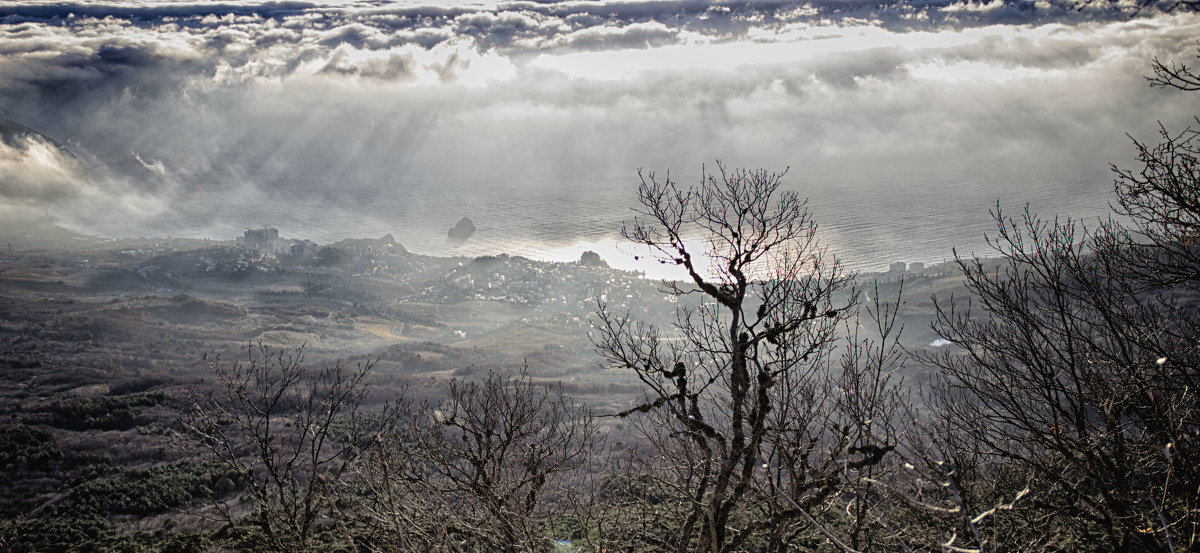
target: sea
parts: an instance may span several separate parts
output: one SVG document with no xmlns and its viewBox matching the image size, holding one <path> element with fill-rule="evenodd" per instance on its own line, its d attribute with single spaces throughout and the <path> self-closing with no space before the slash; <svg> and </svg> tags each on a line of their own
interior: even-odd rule
<svg viewBox="0 0 1200 553">
<path fill-rule="evenodd" d="M 656 263 L 647 252 L 621 238 L 621 229 L 635 221 L 639 180 L 636 168 L 584 174 L 561 174 L 535 167 L 527 173 L 514 172 L 460 179 L 406 175 L 402 182 L 362 188 L 324 181 L 297 186 L 298 174 L 287 175 L 291 186 L 274 186 L 270 197 L 232 203 L 215 196 L 195 195 L 184 199 L 196 205 L 178 211 L 172 227 L 191 230 L 176 235 L 231 240 L 248 228 L 275 226 L 282 236 L 328 244 L 344 238 L 377 238 L 388 234 L 412 253 L 440 256 L 516 255 L 547 261 L 574 261 L 590 249 L 615 268 L 640 271 L 650 278 L 679 278 L 678 269 Z M 1109 215 L 1114 175 L 1106 165 L 1086 169 L 1034 165 L 897 171 L 893 168 L 808 171 L 793 167 L 784 178 L 785 188 L 808 200 L 807 207 L 818 226 L 821 244 L 849 272 L 882 272 L 895 262 L 935 264 L 953 260 L 955 256 L 995 256 L 986 239 L 995 235 L 997 207 L 1007 217 L 1020 217 L 1025 209 L 1044 219 L 1070 218 L 1090 226 Z M 477 231 L 461 245 L 448 242 L 447 232 L 462 217 L 470 218 Z M 672 172 L 683 188 L 698 181 L 699 166 L 691 172 Z"/>
</svg>

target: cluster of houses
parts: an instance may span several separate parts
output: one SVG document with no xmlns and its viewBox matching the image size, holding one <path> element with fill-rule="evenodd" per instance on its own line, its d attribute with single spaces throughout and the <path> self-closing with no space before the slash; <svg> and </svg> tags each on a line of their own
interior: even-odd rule
<svg viewBox="0 0 1200 553">
<path fill-rule="evenodd" d="M 245 230 L 243 236 L 237 238 L 238 245 L 248 249 L 252 249 L 278 255 L 307 256 L 314 255 L 318 249 L 318 244 L 306 239 L 302 240 L 280 238 L 278 230 L 274 227 L 264 226 L 259 228 Z"/>
<path fill-rule="evenodd" d="M 925 271 L 925 265 L 921 262 L 915 262 L 907 264 L 902 261 L 898 261 L 891 264 L 886 274 L 890 276 L 902 275 L 907 272 L 908 273 L 923 274 Z"/>
</svg>

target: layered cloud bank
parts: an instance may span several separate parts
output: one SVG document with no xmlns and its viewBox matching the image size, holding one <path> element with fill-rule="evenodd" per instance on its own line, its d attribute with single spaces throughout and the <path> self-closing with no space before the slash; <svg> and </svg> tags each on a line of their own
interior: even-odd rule
<svg viewBox="0 0 1200 553">
<path fill-rule="evenodd" d="M 1151 58 L 1191 60 L 1200 19 L 1170 2 L 1070 2 L 648 1 L 462 3 L 444 8 L 413 2 L 0 2 L 0 117 L 28 126 L 65 145 L 73 162 L 9 144 L 0 156 L 0 203 L 45 210 L 78 229 L 105 234 L 227 235 L 259 221 L 307 226 L 326 240 L 339 233 L 425 232 L 426 218 L 451 222 L 475 209 L 538 204 L 542 212 L 576 214 L 528 221 L 508 229 L 545 241 L 601 240 L 627 215 L 638 168 L 672 169 L 685 180 L 693 179 L 700 163 L 718 158 L 739 166 L 793 167 L 791 178 L 827 210 L 839 202 L 899 197 L 1037 198 L 1047 186 L 1075 186 L 1056 201 L 1104 206 L 1106 163 L 1129 158 L 1127 132 L 1149 140 L 1156 120 L 1183 125 L 1195 108 L 1193 98 L 1144 86 Z M 1087 175 L 1092 184 L 1068 183 L 1070 175 Z"/>
</svg>

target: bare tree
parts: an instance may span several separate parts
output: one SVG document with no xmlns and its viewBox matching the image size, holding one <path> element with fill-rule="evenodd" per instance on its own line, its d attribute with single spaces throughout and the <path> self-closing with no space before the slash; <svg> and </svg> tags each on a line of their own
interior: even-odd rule
<svg viewBox="0 0 1200 553">
<path fill-rule="evenodd" d="M 551 548 L 551 523 L 565 515 L 569 508 L 554 496 L 573 492 L 565 486 L 571 477 L 586 465 L 600 437 L 591 411 L 574 403 L 559 387 L 539 385 L 523 372 L 515 378 L 493 373 L 480 383 L 456 380 L 449 382 L 446 401 L 416 409 L 412 417 L 381 437 L 381 445 L 361 463 L 360 481 L 363 518 L 379 537 L 370 542 L 381 550 L 430 551 L 544 552 Z"/>
<path fill-rule="evenodd" d="M 925 358 L 941 370 L 931 403 L 934 413 L 923 434 L 905 442 L 906 472 L 887 484 L 901 504 L 922 529 L 949 522 L 950 540 L 942 540 L 943 551 L 1034 551 L 1078 549 L 1165 551 L 1194 550 L 1198 543 L 1200 491 L 1196 459 L 1200 425 L 1196 388 L 1200 341 L 1200 242 L 1200 171 L 1196 129 L 1173 133 L 1160 126 L 1160 143 L 1152 145 L 1134 140 L 1139 168 L 1130 170 L 1115 167 L 1116 217 L 1088 228 L 1074 220 L 1039 218 L 1027 209 L 1015 218 L 993 211 L 998 230 L 988 238 L 996 259 L 956 257 L 970 296 L 937 300 L 936 332 L 955 346 Z M 1151 86 L 1197 91 L 1200 80 L 1186 65 L 1155 62 Z"/>
<path fill-rule="evenodd" d="M 1160 125 L 1160 142 L 1154 146 L 1134 140 L 1140 168 L 1134 171 L 1113 167 L 1116 174 L 1115 189 L 1117 199 L 1113 209 L 1131 223 L 1098 238 L 1108 240 L 1100 246 L 1110 250 L 1122 248 L 1133 253 L 1126 256 L 1129 267 L 1137 272 L 1136 278 L 1147 288 L 1176 284 L 1200 278 L 1200 181 L 1200 130 L 1189 127 L 1178 133 L 1172 133 Z"/>
<path fill-rule="evenodd" d="M 878 550 L 911 551 L 909 543 L 922 543 L 920 533 L 909 531 L 913 521 L 897 518 L 891 504 L 894 490 L 888 486 L 906 471 L 903 455 L 883 455 L 908 443 L 917 415 L 904 389 L 901 371 L 907 359 L 899 343 L 902 327 L 897 320 L 902 305 L 903 285 L 902 281 L 890 303 L 882 298 L 877 284 L 870 289 L 865 306 L 865 318 L 861 311 L 844 325 L 842 354 L 839 359 L 834 399 L 836 425 L 848 439 L 850 453 L 862 455 L 857 459 L 849 457 L 843 459 L 842 474 L 844 485 L 841 495 L 844 502 L 846 544 L 855 551 L 874 551 Z"/>
<path fill-rule="evenodd" d="M 1200 77 L 1188 65 L 1181 62 L 1165 62 L 1157 58 L 1153 58 L 1152 63 L 1153 76 L 1146 76 L 1147 80 L 1152 87 L 1173 88 L 1185 91 L 1200 91 Z M 1200 5 L 1200 3 L 1190 2 L 1189 4 L 1194 7 Z"/>
<path fill-rule="evenodd" d="M 336 498 L 353 457 L 379 429 L 390 425 L 391 414 L 387 407 L 368 416 L 361 408 L 366 392 L 364 381 L 371 369 L 371 362 L 350 369 L 340 363 L 313 372 L 304 366 L 303 346 L 290 350 L 274 350 L 261 344 L 247 348 L 247 360 L 230 363 L 204 357 L 216 381 L 212 388 L 196 387 L 191 396 L 191 407 L 182 418 L 184 444 L 202 458 L 224 464 L 237 472 L 244 497 L 253 505 L 248 520 L 262 533 L 263 546 L 273 551 L 298 552 L 313 550 L 316 530 L 340 521 Z M 217 508 L 226 522 L 232 525 L 243 521 L 236 502 L 217 501 Z M 343 525 L 341 535 L 350 540 Z"/>
<path fill-rule="evenodd" d="M 1071 220 L 1044 221 L 1028 212 L 1014 221 L 997 211 L 998 232 L 991 241 L 1000 258 L 997 264 L 976 258 L 957 260 L 971 294 L 969 302 L 939 302 L 936 331 L 959 347 L 928 359 L 941 369 L 942 380 L 936 404 L 951 451 L 978 451 L 988 458 L 987 471 L 1020 472 L 1033 483 L 1027 503 L 1055 529 L 1061 541 L 1103 541 L 1116 550 L 1171 551 L 1195 548 L 1200 520 L 1197 465 L 1200 404 L 1196 400 L 1200 297 L 1196 292 L 1196 259 L 1175 254 L 1190 247 L 1185 224 L 1168 223 L 1158 212 L 1183 223 L 1197 215 L 1186 205 L 1173 202 L 1172 183 L 1159 180 L 1157 170 L 1147 170 L 1135 198 L 1126 195 L 1132 188 L 1118 184 L 1119 203 L 1143 215 L 1138 228 L 1156 233 L 1151 241 L 1112 221 L 1090 232 Z M 1175 165 L 1171 172 L 1195 173 L 1194 165 Z M 999 493 L 1012 494 L 1021 482 Z"/>
<path fill-rule="evenodd" d="M 690 280 L 662 283 L 663 292 L 697 300 L 679 310 L 671 330 L 644 325 L 601 304 L 593 340 L 599 352 L 613 365 L 634 370 L 646 389 L 644 401 L 620 415 L 636 416 L 655 453 L 638 458 L 640 475 L 625 481 L 654 505 L 638 524 L 629 525 L 629 546 L 665 551 L 784 551 L 807 539 L 824 540 L 849 548 L 822 523 L 839 494 L 846 489 L 846 473 L 878 464 L 892 446 L 861 416 L 879 406 L 840 399 L 846 394 L 878 389 L 886 378 L 840 380 L 831 357 L 840 324 L 854 312 L 858 299 L 838 262 L 817 243 L 817 228 L 801 198 L 782 187 L 784 173 L 727 169 L 719 164 L 717 173 L 704 172 L 700 186 L 682 189 L 669 176 L 660 182 L 653 173 L 642 175 L 637 220 L 623 231 L 625 238 L 654 250 L 661 262 L 681 266 Z M 862 385 L 858 390 L 841 389 L 841 385 Z"/>
</svg>

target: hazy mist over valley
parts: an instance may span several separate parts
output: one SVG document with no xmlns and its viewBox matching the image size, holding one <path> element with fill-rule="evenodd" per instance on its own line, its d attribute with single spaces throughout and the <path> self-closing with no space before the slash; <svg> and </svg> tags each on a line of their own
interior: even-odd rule
<svg viewBox="0 0 1200 553">
<path fill-rule="evenodd" d="M 387 1 L 0 0 L 0 551 L 776 551 L 1183 551 L 1200 545 L 1200 435 L 1195 416 L 1199 202 L 1196 59 L 1200 12 L 1196 0 L 717 0 Z M 1073 452 L 1133 436 L 1128 469 L 1077 467 Z"/>
</svg>

